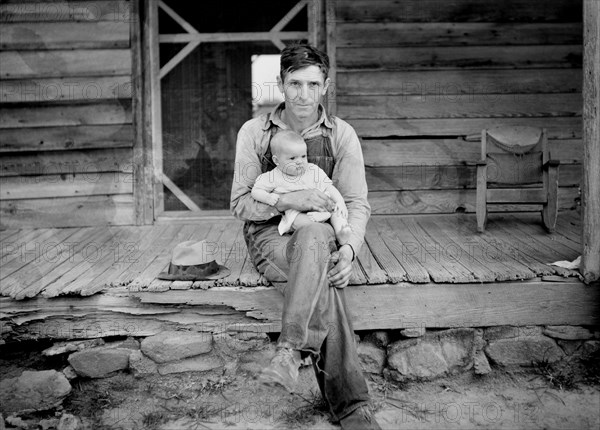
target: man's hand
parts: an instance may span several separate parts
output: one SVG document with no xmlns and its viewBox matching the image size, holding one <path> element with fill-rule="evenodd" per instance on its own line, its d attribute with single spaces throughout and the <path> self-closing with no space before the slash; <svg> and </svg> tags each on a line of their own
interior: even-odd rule
<svg viewBox="0 0 600 430">
<path fill-rule="evenodd" d="M 295 209 L 301 212 L 315 211 L 324 212 L 331 212 L 335 207 L 335 203 L 333 199 L 321 191 L 314 189 L 297 191 L 281 194 L 279 200 L 275 206 L 275 207 L 279 212 L 283 212 L 288 209 Z"/>
<path fill-rule="evenodd" d="M 332 253 L 330 257 L 330 267 L 333 263 L 333 267 L 328 272 L 328 279 L 330 283 L 330 286 L 337 288 L 344 288 L 347 286 L 351 276 L 353 252 L 352 248 L 348 245 L 344 245 L 339 248 L 339 250 Z"/>
</svg>

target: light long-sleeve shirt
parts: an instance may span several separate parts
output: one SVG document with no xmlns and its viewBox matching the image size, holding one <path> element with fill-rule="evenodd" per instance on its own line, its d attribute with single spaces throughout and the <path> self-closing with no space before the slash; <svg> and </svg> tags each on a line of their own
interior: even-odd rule
<svg viewBox="0 0 600 430">
<path fill-rule="evenodd" d="M 320 106 L 320 116 L 317 122 L 300 133 L 305 140 L 325 132 L 330 137 L 335 165 L 331 179 L 334 185 L 344 198 L 348 211 L 348 222 L 352 227 L 353 233 L 348 243 L 352 246 L 356 257 L 362 245 L 367 224 L 371 211 L 367 198 L 368 192 L 363 157 L 359 139 L 354 130 L 348 123 L 336 117 L 328 117 L 325 113 L 324 108 Z M 234 176 L 231 193 L 230 208 L 233 215 L 244 221 L 266 221 L 279 214 L 275 207 L 259 202 L 251 196 L 252 187 L 256 179 L 261 173 L 261 160 L 268 148 L 271 134 L 269 130 L 272 124 L 284 130 L 290 128 L 281 120 L 281 113 L 284 108 L 283 102 L 271 112 L 247 121 L 240 129 L 237 136 Z"/>
</svg>

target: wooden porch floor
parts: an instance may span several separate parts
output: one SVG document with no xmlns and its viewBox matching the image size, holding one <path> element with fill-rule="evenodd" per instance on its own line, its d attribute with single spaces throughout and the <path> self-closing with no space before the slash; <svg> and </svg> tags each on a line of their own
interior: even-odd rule
<svg viewBox="0 0 600 430">
<path fill-rule="evenodd" d="M 166 225 L 19 230 L 7 230 L 0 232 L 1 255 L 0 294 L 15 299 L 32 298 L 38 296 L 47 298 L 66 295 L 89 296 L 107 289 L 134 292 L 217 288 L 222 287 L 255 287 L 268 285 L 267 281 L 256 272 L 248 258 L 241 231 L 242 222 L 235 220 L 210 220 Z M 460 284 L 541 279 L 556 280 L 561 278 L 578 276 L 578 272 L 547 264 L 559 260 L 572 261 L 581 254 L 581 223 L 578 215 L 572 211 L 560 213 L 556 234 L 549 234 L 544 231 L 539 214 L 491 214 L 485 234 L 476 234 L 475 214 L 461 214 L 445 216 L 373 216 L 368 227 L 366 242 L 354 264 L 351 285 L 391 284 L 401 286 L 408 284 Z M 204 239 L 213 244 L 217 259 L 231 269 L 231 276 L 215 282 L 171 282 L 156 279 L 156 275 L 168 266 L 171 250 L 179 241 Z"/>
</svg>

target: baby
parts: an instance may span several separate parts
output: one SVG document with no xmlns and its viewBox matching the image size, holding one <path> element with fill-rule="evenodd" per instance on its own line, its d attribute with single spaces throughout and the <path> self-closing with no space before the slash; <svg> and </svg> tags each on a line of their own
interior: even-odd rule
<svg viewBox="0 0 600 430">
<path fill-rule="evenodd" d="M 334 187 L 332 181 L 323 170 L 316 165 L 308 162 L 307 157 L 307 147 L 302 137 L 294 131 L 284 130 L 275 134 L 271 140 L 271 150 L 276 168 L 257 177 L 251 192 L 252 197 L 258 201 L 274 206 L 282 193 L 316 188 L 331 197 L 335 201 L 336 206 L 333 212 L 310 212 L 302 213 L 294 209 L 287 209 L 279 224 L 278 228 L 280 235 L 313 222 L 323 222 L 329 219 L 334 229 L 338 242 L 343 245 L 348 241 L 352 230 L 347 220 L 348 212 L 343 198 L 339 191 Z"/>
</svg>

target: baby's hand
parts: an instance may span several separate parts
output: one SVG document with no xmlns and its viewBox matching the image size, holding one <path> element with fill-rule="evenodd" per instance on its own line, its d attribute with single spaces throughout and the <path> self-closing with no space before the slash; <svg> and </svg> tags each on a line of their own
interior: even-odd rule
<svg viewBox="0 0 600 430">
<path fill-rule="evenodd" d="M 269 194 L 267 197 L 267 204 L 274 206 L 276 205 L 279 199 L 279 195 L 275 194 Z"/>
<path fill-rule="evenodd" d="M 335 212 L 337 212 L 342 218 L 346 219 L 348 218 L 348 214 L 347 207 L 345 206 L 340 207 L 340 205 L 336 205 Z"/>
</svg>

